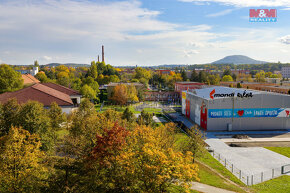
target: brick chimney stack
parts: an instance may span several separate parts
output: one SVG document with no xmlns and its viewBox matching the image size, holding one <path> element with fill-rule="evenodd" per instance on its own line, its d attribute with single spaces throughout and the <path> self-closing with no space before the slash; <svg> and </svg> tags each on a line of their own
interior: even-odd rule
<svg viewBox="0 0 290 193">
<path fill-rule="evenodd" d="M 104 46 L 102 44 L 102 62 L 106 62 L 104 60 Z"/>
</svg>

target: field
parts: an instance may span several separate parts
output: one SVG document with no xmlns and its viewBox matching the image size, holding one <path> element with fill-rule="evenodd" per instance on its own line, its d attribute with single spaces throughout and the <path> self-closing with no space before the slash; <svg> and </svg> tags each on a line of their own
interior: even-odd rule
<svg viewBox="0 0 290 193">
<path fill-rule="evenodd" d="M 252 186 L 253 190 L 258 193 L 286 193 L 290 192 L 290 176 L 288 176 L 284 175 L 284 176 L 279 177 L 262 183 Z"/>
<path fill-rule="evenodd" d="M 290 158 L 290 147 L 265 147 L 265 148 L 280 154 Z"/>
</svg>

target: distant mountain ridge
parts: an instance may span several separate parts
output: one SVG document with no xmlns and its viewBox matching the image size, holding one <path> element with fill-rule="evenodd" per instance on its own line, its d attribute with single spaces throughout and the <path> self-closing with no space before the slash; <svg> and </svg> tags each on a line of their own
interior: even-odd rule
<svg viewBox="0 0 290 193">
<path fill-rule="evenodd" d="M 54 67 L 62 65 L 72 67 L 87 67 L 91 66 L 88 64 L 84 64 L 70 63 L 60 64 L 62 63 L 48 63 L 50 64 L 40 65 L 43 66 L 47 66 L 51 67 L 56 66 Z"/>
<path fill-rule="evenodd" d="M 270 63 L 268 62 L 263 61 L 255 60 L 247 56 L 241 55 L 230 55 L 232 56 L 227 56 L 221 59 L 211 63 L 212 64 L 261 64 Z"/>
</svg>

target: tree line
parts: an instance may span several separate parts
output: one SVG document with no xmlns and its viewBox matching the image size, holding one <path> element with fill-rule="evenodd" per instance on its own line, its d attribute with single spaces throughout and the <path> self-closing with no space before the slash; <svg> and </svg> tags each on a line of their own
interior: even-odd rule
<svg viewBox="0 0 290 193">
<path fill-rule="evenodd" d="M 33 101 L 19 105 L 14 99 L 0 105 L 0 192 L 168 192 L 173 184 L 187 188 L 190 181 L 198 181 L 198 167 L 193 159 L 202 154 L 203 144 L 199 143 L 200 147 L 196 149 L 197 140 L 186 139 L 181 143 L 177 143 L 176 135 L 178 131 L 173 123 L 153 127 L 150 122 L 152 118 L 150 114 L 143 112 L 138 122 L 128 108 L 122 113 L 111 110 L 100 113 L 96 112 L 93 104 L 87 99 L 83 100 L 78 110 L 68 115 L 62 113 L 60 108 L 54 102 L 49 109 L 44 109 L 42 105 Z"/>
</svg>

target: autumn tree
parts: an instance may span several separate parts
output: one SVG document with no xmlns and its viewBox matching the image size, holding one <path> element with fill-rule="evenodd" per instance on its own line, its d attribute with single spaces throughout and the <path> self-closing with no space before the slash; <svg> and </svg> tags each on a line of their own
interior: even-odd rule
<svg viewBox="0 0 290 193">
<path fill-rule="evenodd" d="M 21 89 L 23 86 L 23 80 L 20 73 L 15 71 L 15 70 L 8 65 L 4 64 L 1 64 L 0 67 L 0 93 L 15 91 Z"/>
<path fill-rule="evenodd" d="M 128 99 L 127 86 L 125 84 L 121 84 L 116 86 L 115 85 L 113 92 L 113 97 L 112 95 L 111 100 L 117 104 L 121 105 L 125 105 L 127 103 Z"/>
<path fill-rule="evenodd" d="M 35 75 L 35 79 L 36 77 L 40 82 L 44 83 L 42 82 L 48 82 L 48 79 L 45 73 L 43 72 L 39 72 Z"/>
<path fill-rule="evenodd" d="M 139 184 L 134 191 L 145 192 L 166 192 L 167 188 L 173 184 L 179 182 L 186 187 L 186 183 L 194 180 L 198 180 L 198 168 L 197 164 L 192 163 L 193 157 L 192 153 L 188 151 L 184 153 L 177 151 L 174 147 L 175 138 L 174 137 L 174 127 L 170 126 L 162 126 L 154 129 L 150 127 L 141 126 L 134 129 L 128 140 L 129 148 L 125 153 L 120 155 L 119 161 L 121 162 L 122 167 L 126 169 L 128 173 L 133 175 L 131 178 L 135 179 L 134 184 Z"/>
<path fill-rule="evenodd" d="M 255 78 L 256 82 L 266 82 L 265 77 L 265 72 L 263 71 L 259 71 L 261 72 L 256 73 Z"/>
<path fill-rule="evenodd" d="M 7 135 L 0 138 L 0 192 L 40 192 L 40 188 L 45 186 L 44 181 L 47 175 L 47 170 L 41 163 L 43 159 L 44 155 L 40 150 L 41 143 L 36 135 L 34 134 L 31 135 L 27 130 L 12 127 Z"/>
<path fill-rule="evenodd" d="M 138 96 L 138 93 L 136 87 L 132 84 L 131 84 L 127 86 L 127 96 L 128 102 L 138 102 L 139 100 L 137 94 Z"/>
<path fill-rule="evenodd" d="M 222 79 L 223 82 L 232 82 L 233 80 L 233 78 L 229 75 L 224 75 Z"/>
</svg>

